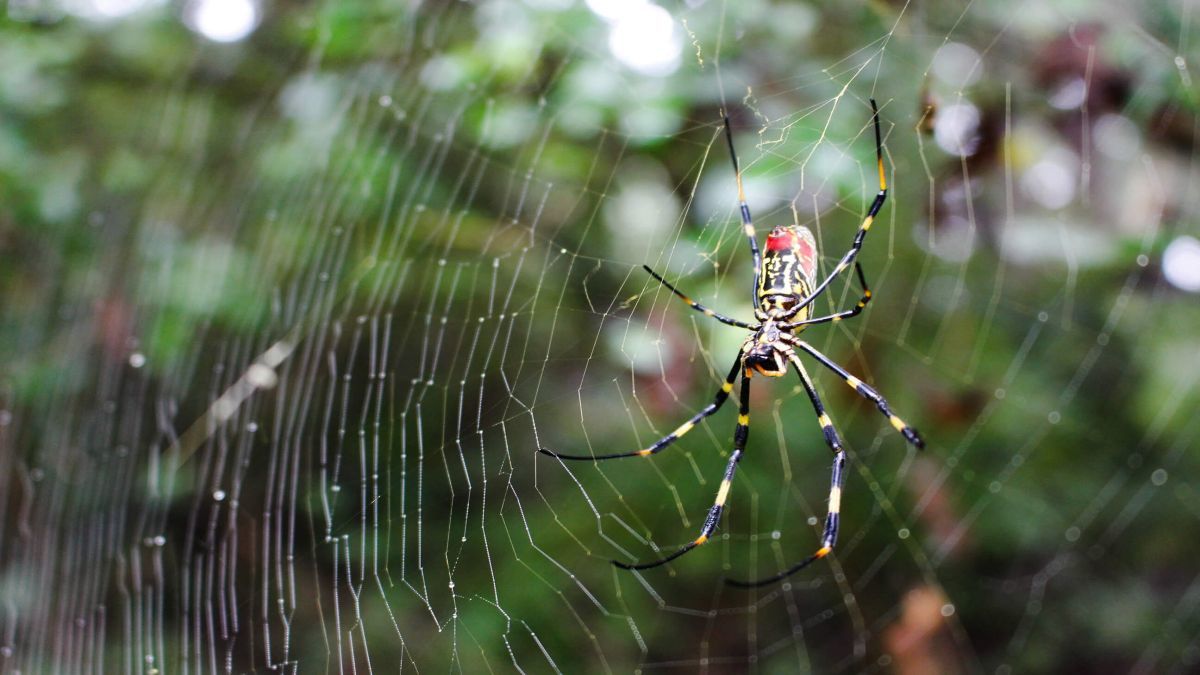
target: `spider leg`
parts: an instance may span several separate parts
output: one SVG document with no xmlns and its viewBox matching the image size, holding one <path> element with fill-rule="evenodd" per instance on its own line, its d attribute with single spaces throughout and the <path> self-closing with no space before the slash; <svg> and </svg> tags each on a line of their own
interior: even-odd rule
<svg viewBox="0 0 1200 675">
<path fill-rule="evenodd" d="M 849 310 L 842 311 L 831 315 L 783 324 L 780 328 L 793 329 L 799 326 L 832 322 L 836 322 L 853 317 L 861 313 L 872 298 L 872 293 L 868 286 L 860 264 L 856 260 L 854 264 L 859 281 L 863 288 L 863 294 L 856 305 Z"/>
<path fill-rule="evenodd" d="M 840 506 L 846 457 L 841 441 L 806 370 L 796 354 L 791 351 L 788 358 L 795 366 L 816 413 L 827 444 L 834 453 L 834 461 L 832 471 L 827 513 L 821 539 L 822 545 L 816 552 L 781 573 L 761 579 L 751 581 L 725 580 L 728 585 L 747 588 L 770 584 L 783 579 L 808 566 L 829 554 L 835 546 L 839 530 Z"/>
<path fill-rule="evenodd" d="M 742 354 L 740 350 L 732 367 L 721 387 L 716 393 L 712 402 L 706 406 L 671 433 L 663 437 L 646 449 L 627 452 L 603 455 L 574 455 L 560 454 L 545 448 L 538 448 L 540 453 L 562 460 L 603 460 L 639 456 L 649 456 L 664 450 L 685 434 L 694 428 L 697 423 L 718 411 L 728 398 L 741 366 Z"/>
<path fill-rule="evenodd" d="M 870 99 L 873 116 L 876 145 L 877 165 L 879 177 L 879 190 L 855 236 L 850 248 L 828 276 L 810 292 L 804 301 L 791 308 L 788 314 L 794 314 L 812 303 L 818 296 L 822 294 L 833 280 L 842 272 L 849 267 L 861 250 L 867 234 L 886 199 L 887 189 L 883 163 L 882 148 L 882 137 L 878 110 L 874 99 Z"/>
<path fill-rule="evenodd" d="M 729 494 L 733 478 L 746 446 L 749 429 L 749 403 L 750 379 L 743 374 L 742 381 L 739 414 L 734 434 L 734 446 L 726 467 L 724 475 L 713 504 L 706 517 L 698 537 L 666 557 L 646 563 L 631 564 L 613 560 L 613 564 L 623 569 L 638 570 L 650 569 L 674 560 L 700 545 L 706 543 L 719 524 L 726 500 Z"/>
<path fill-rule="evenodd" d="M 925 448 L 925 443 L 915 428 L 909 426 L 892 412 L 886 399 L 873 388 L 851 374 L 842 367 L 807 343 L 797 339 L 795 344 L 825 366 L 837 374 L 852 388 L 861 396 L 873 402 L 881 413 L 886 417 L 894 428 L 903 435 L 906 440 L 917 448 Z"/>
<path fill-rule="evenodd" d="M 649 266 L 643 265 L 645 270 L 682 300 L 694 309 L 725 324 L 737 327 L 753 330 L 758 330 L 757 326 L 728 317 L 718 313 L 694 301 L 688 296 L 680 291 L 652 269 Z"/>
<path fill-rule="evenodd" d="M 734 146 L 730 122 L 728 115 L 723 113 L 725 135 L 734 169 L 738 190 L 739 209 L 743 226 L 743 230 L 748 240 L 752 255 L 754 274 L 752 293 L 752 301 L 756 307 L 758 303 L 758 296 L 759 278 L 761 266 L 761 256 L 758 246 L 755 229 L 744 191 L 740 169 L 740 165 Z"/>
</svg>

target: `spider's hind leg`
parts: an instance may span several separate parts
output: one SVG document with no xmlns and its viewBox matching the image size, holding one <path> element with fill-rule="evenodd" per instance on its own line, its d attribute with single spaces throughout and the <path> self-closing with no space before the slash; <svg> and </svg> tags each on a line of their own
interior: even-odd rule
<svg viewBox="0 0 1200 675">
<path fill-rule="evenodd" d="M 658 281 L 693 309 L 700 312 L 725 324 L 737 327 L 753 330 L 758 330 L 757 326 L 731 318 L 716 312 L 694 301 L 687 295 L 668 282 L 660 275 L 647 265 L 643 265 L 644 269 Z"/>
<path fill-rule="evenodd" d="M 861 313 L 872 299 L 872 293 L 867 283 L 860 264 L 856 260 L 854 264 L 856 273 L 863 290 L 861 297 L 855 306 L 851 309 L 820 317 L 811 318 L 784 324 L 786 328 L 792 329 L 797 327 L 824 323 L 837 322 L 854 317 Z"/>
</svg>

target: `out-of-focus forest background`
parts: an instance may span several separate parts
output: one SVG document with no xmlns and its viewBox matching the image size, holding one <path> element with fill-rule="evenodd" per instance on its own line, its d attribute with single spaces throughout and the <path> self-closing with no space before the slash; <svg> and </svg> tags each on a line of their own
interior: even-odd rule
<svg viewBox="0 0 1200 675">
<path fill-rule="evenodd" d="M 0 16 L 0 672 L 630 672 L 1194 672 L 1200 665 L 1199 481 L 1200 274 L 1196 7 L 1190 1 L 1078 2 L 520 0 L 292 3 L 257 0 L 7 0 Z M 719 121 L 729 112 L 759 235 L 796 219 L 816 232 L 826 272 L 846 249 L 876 189 L 868 98 L 879 101 L 891 193 L 860 257 L 875 298 L 860 318 L 807 331 L 806 339 L 881 391 L 930 444 L 915 452 L 873 408 L 815 363 L 810 369 L 851 452 L 836 553 L 781 583 L 746 592 L 722 581 L 774 575 L 817 548 L 832 461 L 798 379 L 754 380 L 749 446 L 714 540 L 665 567 L 632 574 L 609 564 L 657 558 L 697 536 L 730 450 L 736 403 L 654 458 L 563 464 L 535 450 L 604 454 L 646 447 L 712 399 L 744 336 L 679 304 L 640 269 L 646 263 L 716 310 L 748 319 L 751 271 Z M 815 305 L 823 312 L 852 306 L 860 291 L 851 277 Z"/>
</svg>

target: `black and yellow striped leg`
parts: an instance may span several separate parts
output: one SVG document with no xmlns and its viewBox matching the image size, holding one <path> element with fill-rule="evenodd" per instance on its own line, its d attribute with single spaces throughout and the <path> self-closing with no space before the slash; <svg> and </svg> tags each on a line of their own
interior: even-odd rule
<svg viewBox="0 0 1200 675">
<path fill-rule="evenodd" d="M 737 320 L 718 313 L 694 301 L 687 295 L 683 293 L 648 266 L 643 265 L 644 269 L 663 285 L 669 289 L 677 296 L 694 309 L 725 324 L 737 327 L 753 330 L 757 330 L 758 326 Z"/>
<path fill-rule="evenodd" d="M 788 358 L 795 366 L 816 413 L 826 442 L 834 454 L 827 513 L 821 539 L 821 546 L 816 552 L 784 571 L 773 576 L 753 581 L 726 580 L 727 584 L 739 587 L 756 587 L 779 581 L 803 569 L 832 552 L 837 540 L 840 522 L 840 506 L 846 460 L 846 454 L 842 446 L 840 438 L 808 374 L 797 356 L 793 352 Z"/>
<path fill-rule="evenodd" d="M 887 193 L 886 177 L 884 171 L 882 151 L 882 136 L 878 111 L 875 100 L 871 99 L 876 144 L 877 164 L 879 179 L 879 190 L 855 236 L 850 248 L 827 277 L 810 292 L 804 301 L 789 309 L 788 315 L 792 316 L 811 304 L 836 278 L 851 265 L 862 248 L 866 236 L 886 199 Z"/>
<path fill-rule="evenodd" d="M 691 430 L 703 419 L 717 412 L 728 398 L 741 367 L 741 358 L 742 354 L 740 350 L 732 367 L 721 387 L 715 395 L 713 401 L 671 433 L 663 437 L 647 448 L 642 450 L 604 455 L 569 455 L 557 453 L 545 448 L 538 448 L 540 453 L 562 460 L 581 460 L 594 461 L 620 458 L 653 455 L 665 449 Z"/>
<path fill-rule="evenodd" d="M 752 301 L 757 307 L 758 303 L 758 295 L 759 277 L 761 265 L 761 256 L 756 237 L 756 233 L 744 192 L 739 161 L 734 146 L 729 116 L 723 114 L 725 133 L 731 158 L 734 168 L 738 191 L 739 209 L 743 227 L 743 231 L 748 240 L 752 255 L 754 274 L 752 290 Z"/>
<path fill-rule="evenodd" d="M 829 554 L 836 543 L 839 525 L 840 499 L 843 481 L 843 475 L 846 462 L 846 453 L 840 449 L 835 455 L 831 483 L 829 502 L 829 509 L 822 537 L 822 547 L 805 559 L 786 570 L 770 577 L 752 581 L 726 580 L 727 585 L 746 588 L 757 587 L 774 583 L 780 581 L 801 570 Z"/>
<path fill-rule="evenodd" d="M 642 570 L 656 567 L 672 561 L 693 549 L 707 542 L 719 524 L 738 464 L 741 459 L 747 442 L 749 429 L 749 404 L 750 378 L 743 376 L 741 388 L 741 397 L 737 425 L 735 429 L 733 450 L 726 467 L 724 475 L 713 504 L 706 517 L 698 537 L 670 555 L 648 563 L 630 564 L 613 560 L 614 565 L 624 569 Z"/>
<path fill-rule="evenodd" d="M 873 297 L 868 286 L 860 263 L 854 262 L 857 276 L 863 289 L 863 293 L 858 302 L 852 309 L 826 316 L 788 323 L 780 326 L 783 328 L 793 329 L 799 326 L 831 322 L 837 322 L 860 314 Z"/>
<path fill-rule="evenodd" d="M 900 418 L 892 412 L 886 399 L 873 388 L 851 374 L 839 365 L 804 341 L 795 341 L 796 346 L 808 353 L 825 366 L 837 374 L 852 388 L 861 396 L 873 402 L 881 413 L 887 418 L 892 426 L 903 435 L 907 441 L 918 448 L 925 448 L 925 443 L 915 428 L 909 426 Z"/>
</svg>

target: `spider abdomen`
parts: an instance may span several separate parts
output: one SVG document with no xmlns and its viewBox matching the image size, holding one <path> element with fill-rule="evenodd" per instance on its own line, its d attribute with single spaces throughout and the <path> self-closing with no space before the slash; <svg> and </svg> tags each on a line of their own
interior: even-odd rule
<svg viewBox="0 0 1200 675">
<path fill-rule="evenodd" d="M 769 314 L 772 309 L 785 311 L 803 300 L 811 290 L 816 273 L 817 249 L 815 239 L 807 228 L 797 225 L 775 227 L 767 237 L 765 254 L 763 259 L 757 296 L 760 308 Z M 797 321 L 807 319 L 809 315 L 809 308 L 805 307 L 796 316 Z"/>
</svg>

